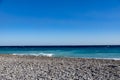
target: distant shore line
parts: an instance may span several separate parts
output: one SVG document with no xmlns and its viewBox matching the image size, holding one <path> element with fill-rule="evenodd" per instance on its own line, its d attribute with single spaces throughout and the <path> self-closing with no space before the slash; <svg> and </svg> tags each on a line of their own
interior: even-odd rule
<svg viewBox="0 0 120 80">
<path fill-rule="evenodd" d="M 1 46 L 0 44 L 0 47 L 120 47 L 120 45 L 3 45 Z"/>
</svg>

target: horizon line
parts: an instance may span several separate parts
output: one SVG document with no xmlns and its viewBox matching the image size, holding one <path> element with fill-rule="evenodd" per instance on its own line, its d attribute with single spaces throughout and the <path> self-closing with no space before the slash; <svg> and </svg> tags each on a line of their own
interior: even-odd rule
<svg viewBox="0 0 120 80">
<path fill-rule="evenodd" d="M 106 45 L 108 44 L 104 45 L 100 44 L 101 45 L 97 44 L 95 45 L 0 45 L 0 47 L 4 46 L 2 47 L 6 46 L 5 47 L 9 46 L 7 47 L 12 46 L 39 46 L 37 47 L 42 46 L 120 46 L 120 44 L 116 45 L 117 44 L 110 45 Z"/>
</svg>

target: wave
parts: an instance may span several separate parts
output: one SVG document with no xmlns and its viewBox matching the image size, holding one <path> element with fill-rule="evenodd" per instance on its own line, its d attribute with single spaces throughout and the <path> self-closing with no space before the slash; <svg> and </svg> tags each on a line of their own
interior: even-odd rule
<svg viewBox="0 0 120 80">
<path fill-rule="evenodd" d="M 103 58 L 106 59 L 116 60 L 120 60 L 120 58 Z"/>
<path fill-rule="evenodd" d="M 52 57 L 54 55 L 52 53 L 46 54 L 48 53 L 40 53 L 40 55 L 45 56 Z"/>
<path fill-rule="evenodd" d="M 18 55 L 22 56 L 27 55 L 40 56 L 44 56 L 51 57 L 55 54 L 49 53 L 40 53 L 34 54 L 36 53 L 26 54 L 27 53 L 23 54 L 25 53 L 20 54 L 16 53 L 11 54 L 14 55 Z"/>
<path fill-rule="evenodd" d="M 120 58 L 92 58 L 93 59 L 101 59 L 112 60 L 120 60 Z M 87 58 L 90 59 L 91 59 L 91 58 Z"/>
<path fill-rule="evenodd" d="M 30 54 L 26 53 L 21 53 L 23 54 L 18 53 L 14 53 L 11 55 L 18 55 L 22 56 L 26 55 L 30 56 L 28 55 L 35 56 L 42 56 L 53 57 L 54 56 L 55 58 L 56 55 L 52 54 L 54 53 L 28 53 Z M 81 58 L 94 59 L 102 59 L 115 60 L 120 60 L 120 58 L 105 58 L 93 57 L 73 57 L 67 56 L 65 57 L 71 58 Z M 59 57 L 61 57 L 61 56 L 56 56 Z M 66 56 L 62 56 L 63 57 L 64 57 Z"/>
</svg>

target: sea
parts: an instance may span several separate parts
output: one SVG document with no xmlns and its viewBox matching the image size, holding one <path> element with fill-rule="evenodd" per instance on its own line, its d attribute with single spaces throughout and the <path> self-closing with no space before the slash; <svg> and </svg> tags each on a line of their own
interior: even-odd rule
<svg viewBox="0 0 120 80">
<path fill-rule="evenodd" d="M 90 58 L 105 59 L 111 59 L 120 60 L 120 45 L 96 45 L 80 46 L 76 45 L 78 46 L 0 46 L 0 54 L 5 54 L 20 55 L 28 55 L 41 56 L 56 57 L 63 57 L 78 58 Z"/>
</svg>

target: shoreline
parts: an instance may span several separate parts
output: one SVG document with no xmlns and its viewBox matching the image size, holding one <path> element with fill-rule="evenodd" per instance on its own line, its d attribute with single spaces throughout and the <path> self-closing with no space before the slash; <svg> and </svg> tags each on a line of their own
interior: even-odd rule
<svg viewBox="0 0 120 80">
<path fill-rule="evenodd" d="M 28 56 L 39 57 L 46 57 L 59 58 L 71 58 L 76 59 L 74 58 L 79 59 L 94 59 L 103 60 L 101 59 L 106 60 L 119 60 L 120 62 L 120 58 L 95 58 L 81 57 L 71 57 L 59 56 L 55 56 L 52 54 L 0 54 L 0 56 L 4 55 L 8 56 L 6 55 L 13 56 L 21 56 L 22 57 L 26 56 L 30 57 Z"/>
<path fill-rule="evenodd" d="M 0 79 L 7 80 L 5 79 L 14 80 L 25 80 L 23 79 L 30 80 L 37 80 L 35 79 L 42 80 L 75 80 L 73 79 L 81 80 L 85 79 L 86 80 L 108 80 L 106 79 L 113 80 L 119 80 L 120 78 L 120 60 L 114 60 L 100 59 L 96 59 L 78 58 L 73 58 L 55 57 L 37 56 L 31 56 L 26 55 L 22 56 L 16 55 L 4 54 L 0 54 Z"/>
</svg>

